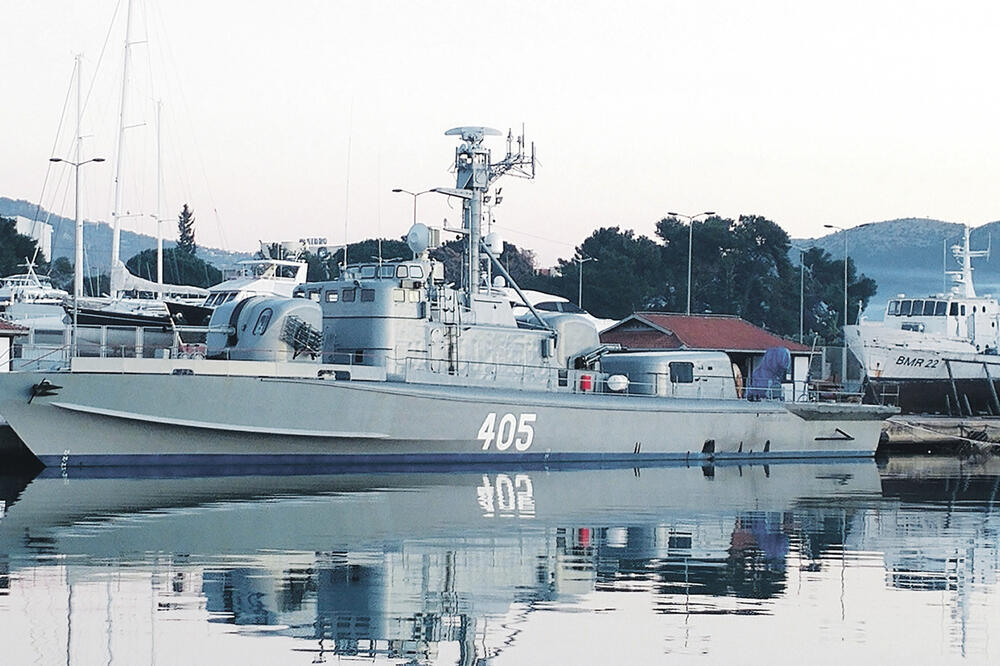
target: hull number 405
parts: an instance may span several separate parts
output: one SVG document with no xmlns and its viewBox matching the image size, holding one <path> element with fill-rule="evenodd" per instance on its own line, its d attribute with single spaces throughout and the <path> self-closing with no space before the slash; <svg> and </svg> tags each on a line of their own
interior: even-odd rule
<svg viewBox="0 0 1000 666">
<path fill-rule="evenodd" d="M 494 411 L 487 414 L 479 430 L 477 437 L 483 443 L 482 450 L 489 450 L 490 446 L 495 444 L 495 448 L 499 451 L 505 451 L 513 445 L 516 450 L 521 451 L 527 450 L 533 442 L 534 432 L 533 424 L 536 420 L 536 413 L 522 413 L 517 416 L 511 413 L 506 413 L 499 416 Z"/>
</svg>

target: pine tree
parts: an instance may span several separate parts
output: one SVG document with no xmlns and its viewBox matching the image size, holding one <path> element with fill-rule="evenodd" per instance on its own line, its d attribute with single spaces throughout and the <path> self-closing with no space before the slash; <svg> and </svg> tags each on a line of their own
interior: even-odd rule
<svg viewBox="0 0 1000 666">
<path fill-rule="evenodd" d="M 183 206 L 178 219 L 179 238 L 177 244 L 177 248 L 181 251 L 193 256 L 196 248 L 194 226 L 195 219 L 192 208 L 190 210 L 186 202 Z"/>
</svg>

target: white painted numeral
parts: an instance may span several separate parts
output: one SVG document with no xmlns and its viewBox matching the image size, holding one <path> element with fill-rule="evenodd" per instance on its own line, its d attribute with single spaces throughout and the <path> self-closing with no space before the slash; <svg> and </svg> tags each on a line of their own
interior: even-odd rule
<svg viewBox="0 0 1000 666">
<path fill-rule="evenodd" d="M 477 436 L 478 439 L 483 441 L 482 450 L 488 450 L 495 436 L 496 413 L 491 412 L 486 417 L 481 427 Z"/>
<path fill-rule="evenodd" d="M 534 436 L 533 424 L 537 417 L 535 413 L 523 413 L 517 416 L 511 413 L 502 414 L 497 424 L 497 414 L 492 412 L 487 414 L 478 432 L 477 439 L 483 442 L 482 450 L 487 450 L 495 442 L 497 451 L 507 451 L 513 444 L 517 451 L 525 451 L 531 446 Z"/>
<path fill-rule="evenodd" d="M 517 423 L 517 419 L 513 414 L 507 413 L 502 416 L 499 424 L 496 442 L 496 448 L 501 451 L 507 450 L 513 442 Z"/>
<path fill-rule="evenodd" d="M 514 443 L 515 447 L 518 451 L 525 451 L 531 446 L 534 434 L 534 430 L 531 424 L 535 422 L 536 418 L 536 414 L 532 413 L 522 413 L 518 425 L 518 436 Z"/>
</svg>

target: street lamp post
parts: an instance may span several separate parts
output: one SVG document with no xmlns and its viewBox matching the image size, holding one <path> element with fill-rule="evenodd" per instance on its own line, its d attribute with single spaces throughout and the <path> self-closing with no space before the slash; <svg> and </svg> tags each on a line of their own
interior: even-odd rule
<svg viewBox="0 0 1000 666">
<path fill-rule="evenodd" d="M 74 211 L 75 233 L 74 299 L 73 314 L 72 355 L 77 357 L 78 349 L 78 308 L 79 300 L 83 294 L 83 225 L 79 215 L 79 167 L 92 162 L 97 163 L 106 161 L 101 157 L 96 157 L 85 161 L 75 162 L 60 158 L 52 157 L 49 162 L 62 162 L 74 167 L 75 175 L 75 206 Z"/>
<path fill-rule="evenodd" d="M 847 229 L 839 226 L 828 224 L 824 224 L 824 228 L 835 229 L 841 231 L 844 237 L 844 327 L 842 335 L 843 339 L 842 362 L 842 370 L 841 383 L 846 386 L 847 364 L 847 344 L 846 339 L 847 333 L 846 328 L 848 324 L 848 240 Z"/>
<path fill-rule="evenodd" d="M 687 299 L 686 314 L 691 315 L 692 273 L 692 258 L 693 236 L 693 223 L 696 218 L 703 216 L 710 216 L 716 213 L 713 211 L 707 211 L 693 215 L 686 215 L 668 211 L 668 215 L 687 219 L 689 223 L 689 240 L 688 255 L 687 278 Z"/>
<path fill-rule="evenodd" d="M 799 252 L 800 268 L 800 316 L 799 339 L 800 344 L 804 344 L 804 274 L 805 270 L 804 263 L 804 254 L 807 250 L 804 248 L 797 246 L 792 246 Z"/>
<path fill-rule="evenodd" d="M 588 261 L 598 261 L 598 259 L 594 257 L 577 257 L 573 256 L 573 261 L 577 263 L 578 267 L 578 307 L 582 308 L 582 265 Z"/>
<path fill-rule="evenodd" d="M 413 200 L 413 223 L 415 224 L 417 220 L 417 199 L 419 196 L 435 191 L 432 189 L 414 193 L 405 189 L 399 188 L 393 188 L 392 193 L 402 193 L 410 195 Z"/>
</svg>

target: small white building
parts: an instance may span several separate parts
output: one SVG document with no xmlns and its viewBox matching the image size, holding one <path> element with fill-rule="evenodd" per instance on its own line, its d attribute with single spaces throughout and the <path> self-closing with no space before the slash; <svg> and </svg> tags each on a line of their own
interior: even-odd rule
<svg viewBox="0 0 1000 666">
<path fill-rule="evenodd" d="M 20 216 L 14 216 L 16 233 L 31 237 L 36 243 L 39 249 L 47 261 L 52 261 L 52 256 L 51 251 L 52 243 L 53 227 L 45 222 L 33 220 Z"/>
</svg>

